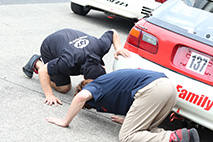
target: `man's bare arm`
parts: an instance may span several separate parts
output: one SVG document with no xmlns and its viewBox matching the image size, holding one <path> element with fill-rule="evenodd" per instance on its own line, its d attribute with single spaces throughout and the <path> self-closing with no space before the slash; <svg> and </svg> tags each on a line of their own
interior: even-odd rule
<svg viewBox="0 0 213 142">
<path fill-rule="evenodd" d="M 46 64 L 40 68 L 39 71 L 39 75 L 40 83 L 46 97 L 45 102 L 47 105 L 51 105 L 53 104 L 57 105 L 57 103 L 62 104 L 60 100 L 56 97 L 53 95 L 53 91 L 51 87 L 51 83 L 49 73 L 48 75 L 47 64 Z"/>
<path fill-rule="evenodd" d="M 127 50 L 123 48 L 121 43 L 120 38 L 117 31 L 113 29 L 112 28 L 113 34 L 113 45 L 115 49 L 115 54 L 114 55 L 115 59 L 118 59 L 118 55 L 121 55 L 126 58 L 126 57 L 130 57 L 130 52 Z"/>
<path fill-rule="evenodd" d="M 73 119 L 80 111 L 86 102 L 87 101 L 93 98 L 91 93 L 90 92 L 86 90 L 83 90 L 81 91 L 74 97 L 72 101 L 69 109 L 67 113 L 65 118 L 64 119 L 52 118 L 47 118 L 46 120 L 51 123 L 55 124 L 62 127 L 68 127 L 71 122 Z"/>
</svg>

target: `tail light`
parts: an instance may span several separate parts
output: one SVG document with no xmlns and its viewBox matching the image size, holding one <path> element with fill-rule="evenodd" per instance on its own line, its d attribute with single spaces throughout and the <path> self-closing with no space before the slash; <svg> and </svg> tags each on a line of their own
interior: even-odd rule
<svg viewBox="0 0 213 142">
<path fill-rule="evenodd" d="M 139 48 L 140 48 L 153 54 L 156 54 L 158 49 L 158 42 L 157 38 L 152 35 L 145 32 L 142 32 L 142 36 L 140 41 L 139 44 Z"/>
<path fill-rule="evenodd" d="M 141 31 L 141 30 L 134 27 L 133 27 L 130 32 L 128 36 L 127 41 L 128 42 L 133 45 L 137 47 L 138 47 L 140 37 Z"/>
<path fill-rule="evenodd" d="M 154 0 L 157 2 L 163 3 L 168 0 Z"/>
<path fill-rule="evenodd" d="M 158 41 L 156 37 L 135 27 L 134 26 L 131 30 L 127 39 L 127 42 L 134 46 L 135 47 L 142 49 L 150 53 L 155 54 L 157 53 L 158 47 Z"/>
</svg>

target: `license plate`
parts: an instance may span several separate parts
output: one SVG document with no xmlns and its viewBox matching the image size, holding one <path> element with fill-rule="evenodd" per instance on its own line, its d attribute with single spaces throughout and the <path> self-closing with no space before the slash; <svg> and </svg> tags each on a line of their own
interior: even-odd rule
<svg viewBox="0 0 213 142">
<path fill-rule="evenodd" d="M 196 72 L 200 74 L 204 74 L 208 65 L 209 61 L 209 58 L 194 52 L 192 52 L 192 53 L 189 60 L 188 61 L 186 68 L 192 71 Z"/>
</svg>

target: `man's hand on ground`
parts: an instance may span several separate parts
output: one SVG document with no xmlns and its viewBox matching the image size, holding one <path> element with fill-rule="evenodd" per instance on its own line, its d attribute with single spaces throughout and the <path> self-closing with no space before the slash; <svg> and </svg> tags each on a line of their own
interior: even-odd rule
<svg viewBox="0 0 213 142">
<path fill-rule="evenodd" d="M 53 96 L 50 96 L 46 97 L 46 98 L 44 102 L 45 103 L 47 103 L 45 104 L 52 106 L 50 105 L 55 104 L 56 107 L 58 103 L 61 105 L 62 105 L 62 103 L 57 97 Z"/>
<path fill-rule="evenodd" d="M 111 120 L 118 123 L 122 124 L 124 120 L 124 117 L 116 116 L 111 116 Z"/>
<path fill-rule="evenodd" d="M 59 126 L 64 127 L 68 127 L 68 126 L 64 121 L 64 120 L 56 118 L 50 117 L 45 119 L 48 121 L 46 122 L 52 123 Z"/>
</svg>

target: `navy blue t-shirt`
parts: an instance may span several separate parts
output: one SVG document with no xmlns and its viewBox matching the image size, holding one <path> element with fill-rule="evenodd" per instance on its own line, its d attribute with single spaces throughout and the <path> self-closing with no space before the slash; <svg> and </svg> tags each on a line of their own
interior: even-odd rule
<svg viewBox="0 0 213 142">
<path fill-rule="evenodd" d="M 134 100 L 134 96 L 138 90 L 139 90 L 158 78 L 166 77 L 167 76 L 163 73 L 148 70 L 138 69 L 123 69 L 103 75 L 99 77 L 84 87 L 83 90 L 87 90 L 91 92 L 93 99 L 87 102 L 91 107 L 96 109 L 97 111 L 106 112 L 123 115 L 125 115 L 128 111 Z"/>
<path fill-rule="evenodd" d="M 50 76 L 53 75 L 61 74 L 68 75 L 75 75 L 84 74 L 85 70 L 88 66 L 84 64 L 91 64 L 91 62 L 96 65 L 100 64 L 104 64 L 102 60 L 103 56 L 108 52 L 111 47 L 113 40 L 113 31 L 108 31 L 103 34 L 99 39 L 93 36 L 91 36 L 83 32 L 71 29 L 63 29 L 52 34 L 45 39 L 43 43 L 46 49 L 41 49 L 45 55 L 48 60 L 48 73 Z"/>
</svg>

